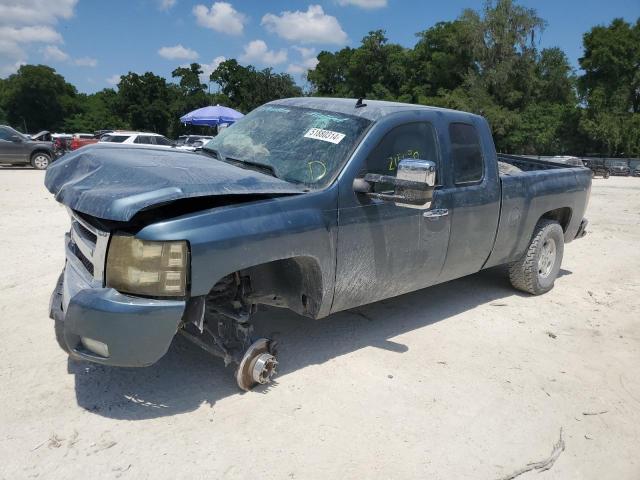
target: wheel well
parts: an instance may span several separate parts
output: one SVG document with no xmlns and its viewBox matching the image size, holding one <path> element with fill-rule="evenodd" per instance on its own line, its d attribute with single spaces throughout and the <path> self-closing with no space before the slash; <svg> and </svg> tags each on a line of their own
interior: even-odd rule
<svg viewBox="0 0 640 480">
<path fill-rule="evenodd" d="M 288 308 L 302 315 L 316 317 L 322 302 L 323 291 L 321 270 L 317 261 L 311 257 L 295 257 L 275 261 L 255 266 L 243 271 L 242 275 L 246 275 L 250 278 L 251 292 L 250 297 L 253 302 Z"/>
<path fill-rule="evenodd" d="M 572 209 L 568 207 L 564 207 L 556 209 L 547 212 L 543 214 L 541 218 L 555 220 L 560 224 L 565 233 L 567 229 L 572 215 Z"/>
<path fill-rule="evenodd" d="M 250 267 L 235 273 L 242 279 L 248 279 L 248 287 L 243 302 L 249 304 L 259 304 L 270 305 L 290 309 L 299 314 L 314 318 L 318 315 L 323 299 L 323 286 L 321 269 L 317 261 L 311 257 L 295 257 L 270 262 Z M 229 276 L 226 276 L 213 287 L 212 292 L 219 289 Z"/>
</svg>

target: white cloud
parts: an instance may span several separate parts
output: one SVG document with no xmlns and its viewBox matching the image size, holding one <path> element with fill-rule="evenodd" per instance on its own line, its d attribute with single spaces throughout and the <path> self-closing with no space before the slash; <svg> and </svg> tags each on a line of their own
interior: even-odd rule
<svg viewBox="0 0 640 480">
<path fill-rule="evenodd" d="M 247 20 L 246 16 L 234 9 L 230 3 L 224 2 L 214 2 L 209 10 L 206 6 L 201 4 L 197 5 L 193 8 L 193 14 L 195 15 L 198 25 L 232 35 L 238 35 L 242 34 Z"/>
<path fill-rule="evenodd" d="M 69 60 L 69 55 L 58 47 L 53 45 L 49 45 L 44 47 L 42 51 L 44 59 L 50 61 L 61 62 L 65 62 Z"/>
<path fill-rule="evenodd" d="M 72 17 L 78 0 L 20 0 L 16 1 L 6 0 L 0 0 L 0 24 L 9 25 L 29 25 L 52 24 L 56 23 L 59 18 L 64 19 L 68 19 Z"/>
<path fill-rule="evenodd" d="M 196 60 L 199 55 L 196 51 L 185 47 L 180 44 L 169 47 L 163 47 L 158 50 L 158 54 L 163 57 L 170 60 Z"/>
<path fill-rule="evenodd" d="M 207 64 L 201 64 L 201 68 L 203 72 L 200 76 L 200 81 L 203 83 L 207 83 L 210 81 L 210 77 L 211 73 L 216 70 L 221 63 L 227 60 L 225 56 L 219 56 L 214 58 L 211 63 Z"/>
<path fill-rule="evenodd" d="M 162 11 L 167 11 L 174 7 L 176 5 L 177 1 L 178 0 L 159 0 L 159 9 Z"/>
<path fill-rule="evenodd" d="M 20 65 L 27 63 L 29 54 L 35 44 L 44 44 L 50 47 L 64 43 L 62 36 L 53 26 L 61 19 L 65 20 L 72 17 L 78 0 L 0 0 L 0 78 L 15 72 Z M 49 49 L 48 55 L 59 59 L 66 55 L 59 47 L 57 51 Z"/>
<path fill-rule="evenodd" d="M 117 74 L 115 74 L 105 79 L 108 84 L 114 86 L 115 86 L 120 82 L 120 78 L 121 76 Z"/>
<path fill-rule="evenodd" d="M 63 43 L 62 36 L 50 26 L 39 25 L 35 26 L 24 26 L 20 27 L 8 26 L 0 26 L 0 40 L 10 41 L 16 44 L 35 43 Z"/>
<path fill-rule="evenodd" d="M 4 64 L 0 65 L 0 77 L 5 77 L 15 73 L 20 67 L 21 66 L 26 64 L 26 61 L 22 60 L 21 60 L 16 61 L 16 62 L 8 64 Z"/>
<path fill-rule="evenodd" d="M 325 14 L 321 5 L 310 5 L 306 12 L 300 11 L 286 11 L 277 15 L 269 13 L 264 16 L 261 23 L 268 31 L 275 33 L 282 38 L 292 41 L 297 41 L 303 43 L 337 44 L 341 45 L 346 43 L 348 39 L 347 35 L 342 28 L 336 17 Z"/>
<path fill-rule="evenodd" d="M 293 49 L 299 52 L 301 57 L 301 61 L 297 63 L 293 63 L 288 65 L 287 72 L 296 75 L 301 75 L 306 74 L 309 70 L 313 70 L 319 62 L 317 58 L 316 50 L 312 48 L 308 48 L 296 46 L 294 46 Z"/>
<path fill-rule="evenodd" d="M 387 0 L 338 0 L 338 3 L 342 6 L 352 5 L 366 9 L 373 9 L 382 8 L 387 6 Z"/>
<path fill-rule="evenodd" d="M 90 67 L 96 67 L 98 62 L 95 58 L 89 57 L 81 57 L 76 59 L 75 59 L 73 63 L 77 66 Z"/>
<path fill-rule="evenodd" d="M 59 63 L 69 63 L 77 66 L 88 67 L 97 67 L 97 59 L 90 57 L 81 57 L 76 59 L 72 59 L 69 54 L 65 52 L 55 45 L 47 45 L 42 50 L 43 58 L 47 61 Z"/>
<path fill-rule="evenodd" d="M 282 49 L 278 51 L 269 50 L 266 43 L 262 40 L 255 40 L 244 46 L 244 52 L 240 57 L 241 62 L 263 65 L 277 65 L 287 61 L 287 54 L 286 50 Z"/>
</svg>

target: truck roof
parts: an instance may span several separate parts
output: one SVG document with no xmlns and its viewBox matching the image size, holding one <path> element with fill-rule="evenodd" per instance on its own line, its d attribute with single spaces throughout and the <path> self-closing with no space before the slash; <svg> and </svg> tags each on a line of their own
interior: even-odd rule
<svg viewBox="0 0 640 480">
<path fill-rule="evenodd" d="M 362 99 L 366 107 L 356 108 L 357 99 L 321 97 L 297 97 L 278 100 L 268 103 L 272 105 L 282 105 L 303 107 L 336 112 L 361 117 L 372 121 L 376 121 L 388 115 L 403 111 L 417 111 L 424 110 L 445 112 L 449 115 L 483 118 L 478 115 L 466 112 L 436 107 L 396 102 Z"/>
</svg>

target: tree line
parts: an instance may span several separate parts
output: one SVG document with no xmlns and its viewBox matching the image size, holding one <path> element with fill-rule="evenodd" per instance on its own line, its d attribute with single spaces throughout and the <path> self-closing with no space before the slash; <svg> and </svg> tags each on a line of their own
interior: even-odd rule
<svg viewBox="0 0 640 480">
<path fill-rule="evenodd" d="M 173 83 L 150 72 L 140 74 L 131 72 L 121 77 L 116 89 L 106 89 L 90 95 L 80 93 L 52 68 L 40 65 L 24 65 L 15 74 L 0 82 L 0 121 L 33 131 L 41 130 L 90 131 L 107 128 L 127 128 L 153 131 L 173 136 L 198 131 L 198 127 L 186 127 L 179 122 L 179 116 L 193 109 L 219 103 L 246 112 L 270 100 L 305 95 L 348 97 L 389 100 L 451 108 L 482 114 L 489 120 L 498 149 L 502 152 L 545 155 L 570 154 L 640 157 L 640 18 L 633 24 L 617 18 L 608 25 L 595 26 L 583 35 L 583 56 L 578 60 L 582 73 L 576 74 L 562 48 L 538 48 L 546 23 L 535 10 L 518 5 L 514 0 L 488 0 L 481 10 L 465 10 L 456 20 L 438 23 L 416 35 L 417 40 L 412 49 L 391 43 L 383 30 L 371 31 L 356 48 L 347 47 L 335 52 L 321 51 L 316 68 L 308 72 L 304 92 L 288 74 L 242 65 L 233 59 L 222 62 L 209 78 L 218 87 L 210 94 L 209 85 L 201 82 L 202 68 L 197 63 L 177 68 L 172 72 Z"/>
</svg>

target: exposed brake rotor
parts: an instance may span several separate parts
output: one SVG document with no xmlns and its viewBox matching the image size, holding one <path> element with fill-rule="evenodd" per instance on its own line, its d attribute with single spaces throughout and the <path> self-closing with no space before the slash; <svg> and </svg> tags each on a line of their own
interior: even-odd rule
<svg viewBox="0 0 640 480">
<path fill-rule="evenodd" d="M 278 364 L 272 344 L 270 339 L 260 338 L 253 343 L 247 350 L 243 356 L 236 373 L 236 378 L 238 386 L 243 390 L 248 391 L 258 384 L 265 384 L 270 382 L 276 373 L 276 368 Z"/>
</svg>

